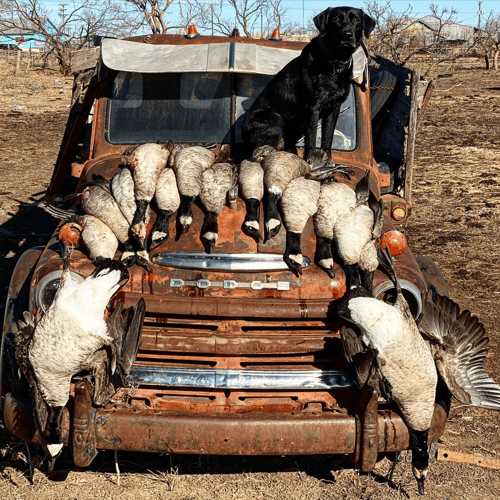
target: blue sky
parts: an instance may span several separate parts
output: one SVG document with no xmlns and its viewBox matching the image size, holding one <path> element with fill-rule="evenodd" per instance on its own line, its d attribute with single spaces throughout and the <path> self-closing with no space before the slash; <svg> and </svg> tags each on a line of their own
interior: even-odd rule
<svg viewBox="0 0 500 500">
<path fill-rule="evenodd" d="M 457 22 L 477 26 L 478 18 L 478 1 L 463 1 L 457 0 L 453 1 L 425 0 L 414 0 L 410 1 L 391 1 L 393 9 L 397 12 L 404 12 L 410 4 L 412 8 L 412 15 L 415 17 L 423 17 L 430 14 L 429 6 L 433 3 L 441 8 L 454 8 L 458 11 Z M 307 19 L 313 17 L 314 13 L 320 12 L 328 7 L 332 7 L 342 5 L 346 5 L 361 8 L 363 7 L 363 1 L 350 0 L 337 2 L 330 0 L 283 0 L 289 9 L 289 14 L 292 19 L 298 22 L 302 23 L 303 12 L 307 23 Z M 500 14 L 500 1 L 483 1 L 480 9 L 484 11 L 483 18 L 488 15 L 491 9 Z M 384 4 L 386 0 L 379 0 L 378 4 Z"/>
<path fill-rule="evenodd" d="M 441 8 L 445 7 L 449 9 L 453 7 L 458 11 L 457 22 L 477 26 L 478 18 L 477 14 L 479 3 L 478 1 L 455 0 L 413 0 L 411 1 L 397 0 L 391 2 L 393 7 L 396 12 L 404 12 L 410 4 L 413 10 L 411 14 L 415 17 L 424 17 L 430 13 L 429 5 L 433 3 L 437 5 Z M 283 0 L 289 11 L 289 16 L 295 21 L 301 24 L 304 15 L 305 23 L 317 13 L 327 8 L 342 5 L 347 5 L 362 8 L 364 3 L 360 0 L 342 0 L 338 1 L 326 0 Z M 49 9 L 57 11 L 62 3 L 66 3 L 66 9 L 71 9 L 72 4 L 72 0 L 41 0 L 39 1 Z M 482 2 L 481 9 L 484 11 L 483 18 L 489 14 L 491 10 L 500 13 L 500 0 L 488 0 Z M 379 0 L 380 5 L 386 2 L 384 0 Z M 172 4 L 172 14 L 176 10 Z"/>
</svg>

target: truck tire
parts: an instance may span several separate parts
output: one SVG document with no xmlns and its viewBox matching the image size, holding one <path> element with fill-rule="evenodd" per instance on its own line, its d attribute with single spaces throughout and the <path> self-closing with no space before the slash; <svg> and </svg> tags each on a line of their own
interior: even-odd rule
<svg viewBox="0 0 500 500">
<path fill-rule="evenodd" d="M 371 66 L 370 71 L 370 94 L 371 116 L 372 121 L 382 109 L 392 93 L 395 89 L 395 86 L 397 82 L 397 77 L 382 69 L 377 69 Z"/>
</svg>

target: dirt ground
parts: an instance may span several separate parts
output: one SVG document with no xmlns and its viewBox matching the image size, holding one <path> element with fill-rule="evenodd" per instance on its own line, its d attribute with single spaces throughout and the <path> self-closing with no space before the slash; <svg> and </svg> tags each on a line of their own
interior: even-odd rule
<svg viewBox="0 0 500 500">
<path fill-rule="evenodd" d="M 438 67 L 430 73 L 436 78 L 436 90 L 421 125 L 417 141 L 412 214 L 406 233 L 413 252 L 430 257 L 439 264 L 447 281 L 450 296 L 464 308 L 468 308 L 483 321 L 491 339 L 486 369 L 500 382 L 500 326 L 497 319 L 497 305 L 500 298 L 500 272 L 498 234 L 500 213 L 500 75 L 481 69 L 482 61 L 470 59 L 450 67 Z M 344 457 L 332 456 L 255 458 L 251 457 L 175 456 L 120 453 L 118 459 L 121 474 L 118 482 L 112 453 L 100 453 L 90 468 L 82 470 L 74 467 L 69 456 L 60 457 L 54 473 L 47 475 L 45 465 L 34 471 L 34 484 L 30 485 L 25 445 L 0 430 L 0 497 L 7 499 L 74 499 L 115 498 L 174 499 L 337 499 L 345 498 L 378 499 L 418 498 L 410 464 L 399 463 L 394 478 L 396 487 L 390 489 L 384 479 L 391 463 L 382 459 L 371 474 L 359 474 Z M 19 256 L 27 248 L 44 243 L 55 225 L 40 206 L 49 181 L 68 112 L 72 81 L 54 72 L 32 71 L 15 76 L 0 58 L 0 306 L 3 310 L 10 275 Z M 446 451 L 466 453 L 500 466 L 500 414 L 454 404 L 446 430 L 439 444 L 442 456 Z M 495 499 L 500 491 L 499 469 L 439 459 L 432 465 L 426 485 L 428 499 Z M 453 75 L 439 78 L 445 72 Z"/>
</svg>

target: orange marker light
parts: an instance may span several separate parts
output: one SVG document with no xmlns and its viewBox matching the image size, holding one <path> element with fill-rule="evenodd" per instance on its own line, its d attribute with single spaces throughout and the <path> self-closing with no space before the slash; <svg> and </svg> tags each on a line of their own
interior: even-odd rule
<svg viewBox="0 0 500 500">
<path fill-rule="evenodd" d="M 59 238 L 60 240 L 64 239 L 70 248 L 74 248 L 78 246 L 82 231 L 82 227 L 75 223 L 65 223 L 61 228 L 59 232 Z"/>
<path fill-rule="evenodd" d="M 407 240 L 403 233 L 397 230 L 391 230 L 384 233 L 381 237 L 381 248 L 388 248 L 392 256 L 397 256 L 404 252 L 407 247 Z"/>
<path fill-rule="evenodd" d="M 188 28 L 188 33 L 184 36 L 189 39 L 193 39 L 201 35 L 197 32 L 197 31 L 196 27 L 194 25 L 190 25 Z"/>
<path fill-rule="evenodd" d="M 274 29 L 272 36 L 271 35 L 270 40 L 279 42 L 282 41 L 282 37 L 281 36 L 280 31 L 277 27 L 276 29 Z"/>
</svg>

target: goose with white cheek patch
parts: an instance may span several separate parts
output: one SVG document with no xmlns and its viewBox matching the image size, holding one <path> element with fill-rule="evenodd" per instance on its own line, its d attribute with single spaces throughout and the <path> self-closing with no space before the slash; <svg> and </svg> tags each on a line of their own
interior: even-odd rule
<svg viewBox="0 0 500 500">
<path fill-rule="evenodd" d="M 339 206 L 336 201 L 332 204 L 337 211 L 336 218 L 333 228 L 333 235 L 339 255 L 343 263 L 346 276 L 346 285 L 347 289 L 362 285 L 368 291 L 372 290 L 374 272 L 378 266 L 377 254 L 382 230 L 383 218 L 383 200 L 376 200 L 375 196 L 370 192 L 368 182 L 370 170 L 367 170 L 365 176 L 357 183 L 355 191 L 343 189 L 342 202 Z M 316 258 L 320 262 L 330 257 L 327 251 L 327 243 L 320 243 Z M 367 200 L 369 206 L 363 205 Z M 320 229 L 320 235 L 325 236 Z"/>
<path fill-rule="evenodd" d="M 159 175 L 154 196 L 158 209 L 158 215 L 151 231 L 149 248 L 149 252 L 163 243 L 169 238 L 169 222 L 170 218 L 178 209 L 180 205 L 180 199 L 175 172 L 170 168 L 165 168 Z"/>
<path fill-rule="evenodd" d="M 110 299 L 128 280 L 128 272 L 121 262 L 106 260 L 83 282 L 74 282 L 71 276 L 67 244 L 61 239 L 62 255 L 64 263 L 60 284 L 53 301 L 45 315 L 37 322 L 29 312 L 24 312 L 24 321 L 19 321 L 19 331 L 15 334 L 16 356 L 20 371 L 27 379 L 33 396 L 34 418 L 51 469 L 63 446 L 63 437 L 61 425 L 64 408 L 69 400 L 72 377 L 79 372 L 90 371 L 94 377 L 94 403 L 101 405 L 107 403 L 119 387 L 126 383 L 126 378 L 138 351 L 145 309 L 144 299 L 140 300 L 135 307 L 123 312 L 122 304 L 115 309 L 108 319 L 103 318 Z"/>
<path fill-rule="evenodd" d="M 223 163 L 229 158 L 230 152 L 230 147 L 227 143 L 221 146 L 217 157 L 213 152 L 206 148 L 199 146 L 186 147 L 178 150 L 175 154 L 174 161 L 174 165 L 181 202 L 178 212 L 178 216 L 182 234 L 186 232 L 193 220 L 192 208 L 192 204 L 200 193 L 203 181 L 203 172 L 216 163 Z"/>
<path fill-rule="evenodd" d="M 173 142 L 169 141 L 164 145 L 153 143 L 144 144 L 135 148 L 129 148 L 123 153 L 121 158 L 122 164 L 129 168 L 132 174 L 134 185 L 134 192 L 136 208 L 130 228 L 132 235 L 139 243 L 144 250 L 146 243 L 147 215 L 149 205 L 154 195 L 158 178 L 161 172 L 166 166 L 170 155 L 175 146 Z"/>
<path fill-rule="evenodd" d="M 285 190 L 291 181 L 304 176 L 311 171 L 312 167 L 310 165 L 295 154 L 283 151 L 278 151 L 270 146 L 261 146 L 254 151 L 252 160 L 260 163 L 264 171 L 264 181 L 266 196 L 264 204 L 265 234 L 265 242 L 277 235 L 281 227 L 278 208 L 278 204 Z"/>
<path fill-rule="evenodd" d="M 237 169 L 228 163 L 219 163 L 205 170 L 202 175 L 202 186 L 200 192 L 200 200 L 206 210 L 203 224 L 201 230 L 201 239 L 208 253 L 214 248 L 218 237 L 218 217 L 224 207 L 227 196 L 227 192 L 235 186 L 237 182 Z"/>
<path fill-rule="evenodd" d="M 258 241 L 262 240 L 259 224 L 259 208 L 264 195 L 264 171 L 260 163 L 243 159 L 239 169 L 239 184 L 242 196 L 245 200 L 246 206 L 246 214 L 242 229 Z"/>
<path fill-rule="evenodd" d="M 302 270 L 303 258 L 301 250 L 301 236 L 309 218 L 315 214 L 317 210 L 320 191 L 320 184 L 318 181 L 300 177 L 290 181 L 281 198 L 281 209 L 286 230 L 286 248 L 284 256 L 284 260 L 288 266 L 297 277 L 302 274 Z"/>
<path fill-rule="evenodd" d="M 118 247 L 118 240 L 110 228 L 103 222 L 99 219 L 91 215 L 79 215 L 71 210 L 65 210 L 47 204 L 46 211 L 52 216 L 65 221 L 69 223 L 73 223 L 77 225 L 76 229 L 81 235 L 82 240 L 89 253 L 89 258 L 96 266 L 106 259 L 113 259 Z"/>
<path fill-rule="evenodd" d="M 121 172 L 114 176 L 109 185 L 110 192 L 118 205 L 130 228 L 131 228 L 137 209 L 135 194 L 135 185 L 131 170 L 127 167 L 124 167 Z M 133 242 L 135 249 L 135 262 L 148 270 L 149 256 L 147 250 L 142 247 L 138 239 L 135 237 Z M 143 227 L 143 233 L 145 236 L 145 230 L 150 219 L 151 211 L 150 205 L 148 204 L 142 221 Z M 134 234 L 129 230 L 129 234 Z"/>
<path fill-rule="evenodd" d="M 279 217 L 278 204 L 284 192 L 291 181 L 304 176 L 314 180 L 320 180 L 334 173 L 345 173 L 344 167 L 322 161 L 320 167 L 315 168 L 318 163 L 317 158 L 323 158 L 325 153 L 319 149 L 313 156 L 310 164 L 295 154 L 284 151 L 278 151 L 267 145 L 258 148 L 253 152 L 252 160 L 261 164 L 264 171 L 265 200 L 264 205 L 265 233 L 265 242 L 277 235 L 281 227 L 281 223 Z"/>
<path fill-rule="evenodd" d="M 143 251 L 136 248 L 137 244 L 130 239 L 130 226 L 119 207 L 111 192 L 110 182 L 99 175 L 94 174 L 92 177 L 93 181 L 85 186 L 81 194 L 81 205 L 85 212 L 96 217 L 106 224 L 113 232 L 119 241 L 124 245 L 125 249 L 120 260 L 127 266 L 131 266 L 137 264 L 149 271 L 149 264 L 147 256 Z"/>
<path fill-rule="evenodd" d="M 417 481 L 419 494 L 423 494 L 429 463 L 429 431 L 434 411 L 438 376 L 457 400 L 466 404 L 500 411 L 500 387 L 485 371 L 483 366 L 487 353 L 486 345 L 488 341 L 483 325 L 468 311 L 460 312 L 459 306 L 449 298 L 428 292 L 424 294 L 422 315 L 417 326 L 401 290 L 389 250 L 380 249 L 379 254 L 382 266 L 386 267 L 395 285 L 397 294 L 395 304 L 388 304 L 373 298 L 362 287 L 349 290 L 339 304 L 338 312 L 341 317 L 353 323 L 360 329 L 361 337 L 357 336 L 352 329 L 342 327 L 341 336 L 347 361 L 351 364 L 359 385 L 370 384 L 386 397 L 395 401 L 409 430 L 412 455 L 412 470 Z M 387 478 L 391 481 L 397 460 L 397 456 Z"/>
</svg>

